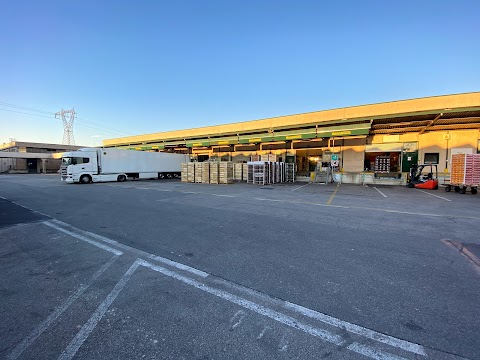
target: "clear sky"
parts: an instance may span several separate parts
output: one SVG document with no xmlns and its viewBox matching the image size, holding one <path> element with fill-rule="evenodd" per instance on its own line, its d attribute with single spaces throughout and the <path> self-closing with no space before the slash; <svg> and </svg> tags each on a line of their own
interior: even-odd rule
<svg viewBox="0 0 480 360">
<path fill-rule="evenodd" d="M 78 145 L 99 145 L 102 139 L 242 121 L 349 106 L 437 95 L 480 91 L 480 1 L 452 0 L 357 1 L 248 0 L 50 1 L 3 0 L 0 12 L 0 144 L 9 140 L 62 143 L 63 124 L 50 113 L 74 107 L 79 115 L 73 130 Z"/>
</svg>

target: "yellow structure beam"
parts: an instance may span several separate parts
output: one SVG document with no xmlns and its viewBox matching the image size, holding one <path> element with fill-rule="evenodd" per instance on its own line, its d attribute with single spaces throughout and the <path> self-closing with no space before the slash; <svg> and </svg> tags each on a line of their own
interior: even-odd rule
<svg viewBox="0 0 480 360">
<path fill-rule="evenodd" d="M 103 140 L 103 146 L 114 146 L 145 143 L 156 141 L 164 141 L 182 139 L 192 139 L 205 138 L 217 136 L 231 136 L 241 134 L 252 134 L 256 132 L 268 131 L 272 129 L 285 129 L 313 125 L 331 122 L 340 125 L 353 119 L 364 120 L 425 114 L 433 114 L 463 111 L 467 109 L 480 110 L 480 91 L 470 93 L 439 96 L 366 105 L 357 106 L 292 115 L 276 117 L 265 119 L 197 128 L 148 134 Z"/>
</svg>

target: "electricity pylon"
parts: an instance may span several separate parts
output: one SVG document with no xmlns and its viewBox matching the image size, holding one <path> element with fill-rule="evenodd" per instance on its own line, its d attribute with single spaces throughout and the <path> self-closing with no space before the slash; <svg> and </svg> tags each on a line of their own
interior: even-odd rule
<svg viewBox="0 0 480 360">
<path fill-rule="evenodd" d="M 73 126 L 76 113 L 74 109 L 70 110 L 63 110 L 63 109 L 55 114 L 55 118 L 61 118 L 63 122 L 64 131 L 63 138 L 63 144 L 66 145 L 75 145 L 75 141 L 73 131 Z"/>
</svg>

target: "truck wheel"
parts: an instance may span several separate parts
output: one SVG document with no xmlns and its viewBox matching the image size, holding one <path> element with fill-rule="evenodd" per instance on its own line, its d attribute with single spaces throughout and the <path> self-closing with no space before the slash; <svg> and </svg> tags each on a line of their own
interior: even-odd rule
<svg viewBox="0 0 480 360">
<path fill-rule="evenodd" d="M 91 182 L 91 177 L 88 175 L 82 175 L 80 178 L 80 182 L 83 184 L 87 184 Z"/>
<path fill-rule="evenodd" d="M 126 176 L 124 175 L 119 175 L 117 179 L 118 182 L 124 182 L 126 180 Z"/>
<path fill-rule="evenodd" d="M 446 186 L 445 189 L 446 192 L 450 192 L 451 191 L 451 187 L 450 186 Z"/>
</svg>

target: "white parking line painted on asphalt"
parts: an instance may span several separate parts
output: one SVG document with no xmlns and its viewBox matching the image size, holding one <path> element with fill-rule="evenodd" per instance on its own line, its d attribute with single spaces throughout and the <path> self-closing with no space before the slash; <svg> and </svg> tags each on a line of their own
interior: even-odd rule
<svg viewBox="0 0 480 360">
<path fill-rule="evenodd" d="M 85 238 L 87 242 L 92 243 L 104 245 L 93 240 L 86 238 L 90 237 L 109 244 L 124 249 L 122 250 L 133 252 L 138 255 L 146 257 L 151 259 L 171 266 L 184 271 L 187 271 L 203 278 L 209 276 L 209 274 L 200 270 L 191 267 L 156 255 L 140 250 L 118 242 L 112 239 L 91 232 L 85 231 L 63 222 L 55 219 L 54 218 L 51 222 L 68 229 L 71 233 L 75 233 L 80 234 L 81 238 L 78 239 L 82 240 Z"/>
<path fill-rule="evenodd" d="M 416 190 L 429 195 L 442 199 L 446 201 L 447 201 L 451 202 L 452 200 L 446 198 L 441 196 L 436 195 L 432 193 L 425 191 L 424 190 L 416 189 Z"/>
<path fill-rule="evenodd" d="M 216 194 L 215 194 L 213 193 L 209 195 L 211 195 L 221 197 L 226 197 L 233 198 L 237 196 L 232 195 Z"/>
<path fill-rule="evenodd" d="M 264 201 L 279 202 L 284 202 L 286 201 L 278 199 L 274 199 L 258 198 L 254 198 L 255 200 Z"/>
<path fill-rule="evenodd" d="M 91 240 L 84 236 L 74 232 L 65 229 L 58 226 L 54 224 L 50 221 L 44 221 L 43 224 L 47 226 L 51 227 L 59 231 L 67 234 L 80 240 L 84 241 L 102 249 L 116 255 L 122 255 L 123 253 L 122 251 L 115 249 L 112 248 L 101 243 Z"/>
<path fill-rule="evenodd" d="M 274 310 L 268 307 L 243 298 L 220 289 L 215 288 L 201 282 L 176 273 L 175 272 L 139 259 L 137 262 L 141 265 L 180 281 L 186 284 L 252 311 L 288 326 L 339 346 L 346 342 L 341 336 L 324 329 L 306 324 L 297 319 Z M 346 347 L 349 350 L 373 359 L 395 360 L 406 359 L 377 349 L 371 346 L 360 344 L 355 342 Z M 387 344 L 384 338 L 390 338 L 388 345 L 421 355 L 426 356 L 422 346 L 397 339 L 379 333 L 375 333 L 379 336 L 372 336 L 367 338 Z M 359 331 L 354 333 L 366 337 L 365 334 L 369 335 L 369 330 L 346 322 L 341 322 L 349 326 L 344 330 L 357 329 L 367 330 L 365 332 Z"/>
<path fill-rule="evenodd" d="M 306 186 L 310 184 L 311 183 L 307 183 L 307 184 L 300 186 L 291 190 L 291 191 L 295 191 Z"/>
<path fill-rule="evenodd" d="M 310 325 L 304 324 L 289 316 L 282 314 L 262 305 L 253 302 L 235 295 L 219 289 L 214 288 L 194 279 L 189 278 L 162 267 L 150 263 L 143 260 L 138 260 L 139 264 L 189 285 L 228 301 L 267 317 L 291 327 L 299 329 L 309 334 L 320 338 L 336 345 L 341 345 L 344 341 L 342 337 L 323 329 L 316 328 Z"/>
<path fill-rule="evenodd" d="M 420 355 L 425 356 L 427 355 L 423 346 L 383 334 L 339 319 L 304 307 L 300 305 L 295 304 L 285 301 L 284 306 L 289 309 L 291 309 L 305 316 L 318 320 L 322 322 L 348 331 L 369 339 L 376 341 Z"/>
<path fill-rule="evenodd" d="M 386 198 L 388 196 L 386 195 L 376 187 L 373 187 L 376 191 L 380 193 L 382 196 Z"/>
<path fill-rule="evenodd" d="M 119 256 L 115 255 L 106 263 L 83 285 L 74 293 L 62 304 L 58 307 L 42 322 L 33 329 L 13 350 L 6 358 L 9 360 L 17 359 L 28 347 L 35 342 L 38 337 L 42 335 L 45 330 L 53 323 L 55 322 L 60 315 L 84 293 L 92 284 L 95 281 L 109 268 L 118 257 Z"/>
<path fill-rule="evenodd" d="M 369 207 L 353 206 L 331 205 L 303 201 L 285 200 L 272 199 L 260 198 L 253 198 L 251 199 L 263 201 L 282 202 L 291 204 L 306 205 L 310 205 L 323 207 L 334 208 L 348 209 L 359 210 L 365 210 L 383 212 L 410 215 L 420 216 L 427 217 L 434 217 L 443 218 L 441 217 L 450 218 L 456 218 L 469 219 L 480 220 L 480 216 L 473 216 L 455 215 L 449 214 L 427 213 L 411 212 L 407 211 L 386 209 Z M 246 196 L 242 199 L 248 199 Z"/>
<path fill-rule="evenodd" d="M 210 286 L 200 281 L 185 276 L 141 259 L 137 260 L 124 275 L 111 292 L 61 355 L 59 359 L 71 359 L 101 319 L 139 265 L 144 266 L 223 299 L 238 305 L 279 322 L 336 345 L 341 345 L 345 343 L 342 337 L 325 329 L 320 328 L 303 323 L 298 319 L 274 310 L 265 305 L 261 305 L 225 291 Z M 349 323 L 292 303 L 284 302 L 285 309 L 293 310 L 303 315 L 372 340 L 419 355 L 426 356 L 422 346 L 398 339 Z M 76 237 L 89 243 L 95 243 L 95 241 L 86 238 L 83 234 L 105 241 L 112 245 L 120 246 L 146 255 L 150 258 L 183 270 L 192 271 L 188 266 L 135 249 L 99 235 L 81 230 L 57 220 L 51 221 L 76 230 L 82 234 L 76 234 L 72 231 L 66 229 Z M 396 360 L 401 358 L 379 350 L 372 346 L 353 343 L 347 349 L 374 359 L 381 359 Z M 211 275 L 194 269 L 196 274 L 200 273 L 205 278 Z M 263 294 L 268 303 L 269 295 Z"/>
<path fill-rule="evenodd" d="M 372 346 L 364 345 L 360 344 L 356 342 L 354 342 L 348 346 L 346 348 L 357 353 L 376 360 L 405 360 L 405 358 L 397 356 L 390 354 L 386 354 L 371 347 Z"/>
<path fill-rule="evenodd" d="M 100 305 L 94 313 L 77 334 L 58 358 L 58 360 L 68 360 L 72 359 L 88 337 L 105 314 L 110 306 L 124 287 L 139 265 L 139 261 L 136 261 L 122 277 L 104 301 Z"/>
</svg>

